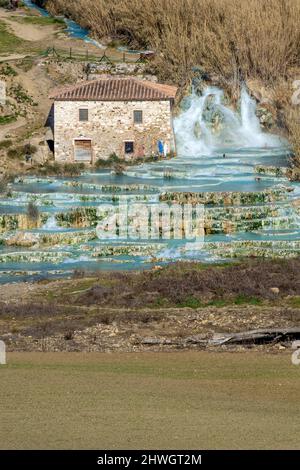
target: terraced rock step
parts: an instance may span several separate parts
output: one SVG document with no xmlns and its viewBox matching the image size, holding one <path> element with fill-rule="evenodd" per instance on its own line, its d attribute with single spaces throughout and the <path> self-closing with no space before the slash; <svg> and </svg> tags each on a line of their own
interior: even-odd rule
<svg viewBox="0 0 300 470">
<path fill-rule="evenodd" d="M 247 207 L 241 207 L 237 206 L 213 208 L 205 208 L 204 215 L 204 228 L 206 233 L 229 233 L 243 231 L 247 232 L 260 229 L 271 228 L 289 228 L 295 224 L 295 211 L 289 204 L 283 206 L 277 205 L 267 205 Z M 100 218 L 97 214 L 97 208 L 89 207 L 84 207 L 72 211 L 60 213 L 56 215 L 56 219 L 59 225 L 65 227 L 95 227 L 99 222 Z"/>
<path fill-rule="evenodd" d="M 236 222 L 246 220 L 258 219 L 272 217 L 278 217 L 290 214 L 291 216 L 297 206 L 297 202 L 300 202 L 300 198 L 291 206 L 290 202 L 275 203 L 247 206 L 229 206 L 213 207 L 205 206 L 205 218 L 207 221 L 211 220 L 213 221 L 218 220 Z"/>
<path fill-rule="evenodd" d="M 26 213 L 19 213 L 17 214 L 0 214 L 0 234 L 4 234 L 5 232 L 9 232 L 15 230 L 28 230 L 32 229 L 41 228 L 47 221 L 51 214 L 40 213 L 37 218 L 33 220 L 28 217 Z"/>
<path fill-rule="evenodd" d="M 204 249 L 210 251 L 216 258 L 232 258 L 255 257 L 282 258 L 298 257 L 300 253 L 300 238 L 297 240 L 253 240 L 222 242 L 206 242 L 204 245 Z"/>
<path fill-rule="evenodd" d="M 288 149 L 226 149 L 212 155 L 193 157 L 178 157 L 174 159 L 128 168 L 121 176 L 107 170 L 93 173 L 87 173 L 75 178 L 22 177 L 9 185 L 7 193 L 0 198 L 0 264 L 0 282 L 15 277 L 25 280 L 27 271 L 31 277 L 71 275 L 74 270 L 129 269 L 159 265 L 176 260 L 195 260 L 207 262 L 248 256 L 277 257 L 294 257 L 300 255 L 300 184 L 289 182 L 286 176 L 286 168 Z M 120 204 L 146 203 L 149 209 L 161 202 L 169 204 L 204 204 L 204 243 L 195 244 L 184 239 L 185 232 L 182 230 L 183 240 L 173 240 L 171 231 L 171 239 L 143 240 L 115 240 L 112 233 L 110 239 L 101 240 L 97 237 L 96 226 L 107 214 L 106 204 L 112 204 L 117 212 Z M 33 203 L 37 208 L 35 220 L 30 221 L 28 203 Z M 132 216 L 129 220 L 130 227 L 139 229 L 140 222 Z M 159 229 L 163 235 L 165 219 L 161 218 Z M 97 211 L 100 206 L 105 210 L 101 214 Z M 200 211 L 196 217 L 203 217 Z"/>
<path fill-rule="evenodd" d="M 62 184 L 69 187 L 76 188 L 84 190 L 84 189 L 91 190 L 97 190 L 106 193 L 111 193 L 134 192 L 151 192 L 158 193 L 159 189 L 155 187 L 149 185 L 143 184 L 116 184 L 112 185 L 106 184 L 97 184 L 89 183 L 74 181 L 64 181 Z"/>
<path fill-rule="evenodd" d="M 56 184 L 59 180 L 56 179 L 52 177 L 43 177 L 27 176 L 29 177 L 23 176 L 19 176 L 21 177 L 16 177 L 14 180 L 14 184 Z"/>
<path fill-rule="evenodd" d="M 227 233 L 225 234 L 240 232 L 250 232 L 259 230 L 270 229 L 285 229 L 290 228 L 295 226 L 295 218 L 292 214 L 292 216 L 282 216 L 266 218 L 255 219 L 247 220 L 240 220 L 234 221 L 219 219 L 221 220 L 205 220 L 204 224 L 205 234 Z"/>
<path fill-rule="evenodd" d="M 254 172 L 258 174 L 263 175 L 278 177 L 285 177 L 287 176 L 289 172 L 289 168 L 287 167 L 266 166 L 263 165 L 256 165 L 254 168 Z"/>
<path fill-rule="evenodd" d="M 48 262 L 56 264 L 60 263 L 69 258 L 72 258 L 73 254 L 71 252 L 61 251 L 62 252 L 56 251 L 18 251 L 14 252 L 0 253 L 0 263 L 22 263 L 20 262 L 35 263 Z"/>
<path fill-rule="evenodd" d="M 281 186 L 277 188 L 267 189 L 260 192 L 201 192 L 197 193 L 193 192 L 165 192 L 160 195 L 160 202 L 176 202 L 182 204 L 197 204 L 228 205 L 239 205 L 237 206 L 256 204 L 270 203 L 278 201 L 286 201 L 288 197 L 289 189 L 290 188 Z"/>
<path fill-rule="evenodd" d="M 118 245 L 100 245 L 94 248 L 92 253 L 92 257 L 123 256 L 121 255 L 140 256 L 153 256 L 165 248 L 166 248 L 166 244 L 161 243 L 151 244 L 152 243 L 142 245 L 136 244 L 132 244 L 128 244 Z"/>
<path fill-rule="evenodd" d="M 61 231 L 51 232 L 43 231 L 41 232 L 19 231 L 6 235 L 3 239 L 3 244 L 7 246 L 26 247 L 56 246 L 75 245 L 97 238 L 96 231 L 92 229 L 87 230 L 60 232 Z"/>
<path fill-rule="evenodd" d="M 289 248 L 287 247 L 296 248 L 300 248 L 300 233 L 299 235 L 299 239 L 289 240 L 235 240 L 237 241 L 232 240 L 229 242 L 219 241 L 213 242 L 209 241 L 205 242 L 205 247 L 208 249 L 226 249 L 231 246 L 244 248 L 242 247 L 250 247 L 255 246 L 271 248 L 273 247 L 282 248 Z"/>
<path fill-rule="evenodd" d="M 106 193 L 104 194 L 84 194 L 58 192 L 52 193 L 35 194 L 16 191 L 12 191 L 9 198 L 0 201 L 0 205 L 22 204 L 26 205 L 31 202 L 32 202 L 38 205 L 48 206 L 55 206 L 58 204 L 70 203 L 103 202 L 113 202 L 123 200 L 133 201 L 156 200 L 155 195 L 143 194 L 129 194 L 123 195 Z"/>
</svg>

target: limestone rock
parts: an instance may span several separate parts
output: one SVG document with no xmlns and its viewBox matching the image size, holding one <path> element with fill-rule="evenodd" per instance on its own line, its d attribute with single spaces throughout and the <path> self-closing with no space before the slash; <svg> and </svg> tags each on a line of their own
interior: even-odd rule
<svg viewBox="0 0 300 470">
<path fill-rule="evenodd" d="M 280 293 L 280 289 L 277 287 L 272 287 L 271 289 L 270 287 L 270 292 L 271 292 L 276 295 L 278 295 Z"/>
</svg>

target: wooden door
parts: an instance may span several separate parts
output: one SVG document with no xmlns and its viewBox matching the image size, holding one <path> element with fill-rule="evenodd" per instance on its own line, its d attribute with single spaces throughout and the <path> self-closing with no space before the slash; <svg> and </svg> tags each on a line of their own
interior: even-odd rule
<svg viewBox="0 0 300 470">
<path fill-rule="evenodd" d="M 75 162 L 91 163 L 92 161 L 92 144 L 91 140 L 75 140 L 75 153 L 74 158 Z"/>
</svg>

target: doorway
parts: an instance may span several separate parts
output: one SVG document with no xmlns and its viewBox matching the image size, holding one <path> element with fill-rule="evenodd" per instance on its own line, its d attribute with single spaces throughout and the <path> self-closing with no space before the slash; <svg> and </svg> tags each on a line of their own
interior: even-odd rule
<svg viewBox="0 0 300 470">
<path fill-rule="evenodd" d="M 92 141 L 90 140 L 85 140 L 87 139 L 82 140 L 78 139 L 79 140 L 75 140 L 75 147 L 74 158 L 75 162 L 90 163 L 92 162 Z"/>
</svg>

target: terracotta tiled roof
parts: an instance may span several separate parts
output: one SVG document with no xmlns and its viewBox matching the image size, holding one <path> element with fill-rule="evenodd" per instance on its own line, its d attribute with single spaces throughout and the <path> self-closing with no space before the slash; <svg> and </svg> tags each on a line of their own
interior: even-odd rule
<svg viewBox="0 0 300 470">
<path fill-rule="evenodd" d="M 160 84 L 144 80 L 140 80 L 131 78 L 103 78 L 74 85 L 69 87 L 61 88 L 52 92 L 49 98 L 59 101 L 153 101 L 170 100 L 175 98 L 177 91 L 177 87 Z"/>
</svg>

